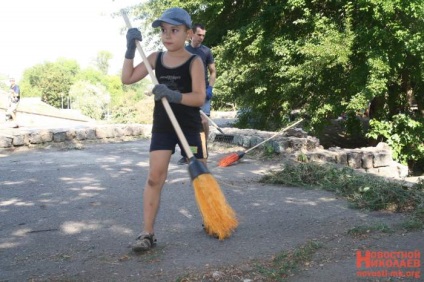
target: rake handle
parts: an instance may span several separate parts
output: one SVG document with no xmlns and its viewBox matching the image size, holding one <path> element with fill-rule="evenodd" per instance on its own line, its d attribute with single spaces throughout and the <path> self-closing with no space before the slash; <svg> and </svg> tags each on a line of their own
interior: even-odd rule
<svg viewBox="0 0 424 282">
<path fill-rule="evenodd" d="M 201 110 L 200 111 L 200 112 L 208 121 L 212 123 L 213 126 L 217 128 L 217 129 L 220 133 L 225 134 L 219 126 L 205 113 Z"/>
<path fill-rule="evenodd" d="M 270 137 L 256 145 L 250 148 L 244 152 L 245 154 L 254 149 L 258 147 L 268 141 L 274 138 L 278 135 L 291 128 L 303 121 L 303 118 L 300 119 L 294 123 L 284 128 L 284 129 Z"/>
<path fill-rule="evenodd" d="M 164 96 L 161 100 L 164 107 L 178 137 L 186 154 L 189 159 L 194 156 L 190 149 L 187 139 L 186 139 L 178 122 L 167 99 Z M 150 76 L 152 80 L 155 85 L 159 83 L 147 58 L 145 54 L 139 41 L 136 41 L 136 45 L 137 49 L 140 54 Z M 132 28 L 131 23 L 124 9 L 120 11 L 126 24 L 128 28 Z"/>
</svg>

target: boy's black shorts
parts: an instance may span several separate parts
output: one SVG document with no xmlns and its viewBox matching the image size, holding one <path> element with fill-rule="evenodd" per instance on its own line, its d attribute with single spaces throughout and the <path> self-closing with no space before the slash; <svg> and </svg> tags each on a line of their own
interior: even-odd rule
<svg viewBox="0 0 424 282">
<path fill-rule="evenodd" d="M 171 150 L 173 155 L 175 152 L 175 146 L 178 144 L 181 149 L 182 147 L 180 142 L 176 133 L 152 133 L 152 135 L 150 147 L 150 151 L 163 150 Z M 208 159 L 207 145 L 205 135 L 203 131 L 198 133 L 184 133 L 185 137 L 186 138 L 192 152 L 197 159 Z M 187 157 L 186 153 L 182 148 L 181 153 L 183 157 Z"/>
</svg>

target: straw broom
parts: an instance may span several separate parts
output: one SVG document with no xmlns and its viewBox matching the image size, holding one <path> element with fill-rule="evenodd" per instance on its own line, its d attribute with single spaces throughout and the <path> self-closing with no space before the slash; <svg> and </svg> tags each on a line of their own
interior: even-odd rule
<svg viewBox="0 0 424 282">
<path fill-rule="evenodd" d="M 194 189 L 196 201 L 202 217 L 205 230 L 209 235 L 214 236 L 221 240 L 229 237 L 238 225 L 238 221 L 235 212 L 227 202 L 216 180 L 203 163 L 196 159 L 190 149 L 190 147 L 172 110 L 167 99 L 164 96 L 161 100 L 177 135 L 189 160 L 188 168 Z M 136 46 L 149 73 L 154 84 L 158 84 L 158 82 L 140 44 L 140 42 L 136 40 Z M 124 10 L 120 11 L 128 28 L 132 27 L 130 22 Z"/>
</svg>

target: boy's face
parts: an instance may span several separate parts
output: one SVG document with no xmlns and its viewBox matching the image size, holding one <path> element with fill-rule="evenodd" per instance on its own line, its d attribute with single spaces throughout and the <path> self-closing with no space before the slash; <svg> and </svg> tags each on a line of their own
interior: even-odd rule
<svg viewBox="0 0 424 282">
<path fill-rule="evenodd" d="M 173 25 L 163 22 L 161 25 L 161 36 L 162 42 L 167 49 L 171 51 L 171 50 L 175 50 L 181 48 L 185 46 L 186 39 L 187 40 L 191 34 L 189 29 L 184 25 Z"/>
<path fill-rule="evenodd" d="M 192 36 L 191 43 L 193 47 L 197 47 L 201 45 L 205 37 L 206 32 L 207 31 L 202 29 L 198 27 L 197 26 L 196 32 L 194 32 Z"/>
</svg>

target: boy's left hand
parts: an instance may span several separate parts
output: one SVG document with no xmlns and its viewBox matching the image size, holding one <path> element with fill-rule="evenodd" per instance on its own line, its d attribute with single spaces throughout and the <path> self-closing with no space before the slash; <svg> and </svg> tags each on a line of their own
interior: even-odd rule
<svg viewBox="0 0 424 282">
<path fill-rule="evenodd" d="M 157 101 L 161 100 L 161 98 L 165 97 L 171 103 L 181 103 L 182 98 L 182 94 L 180 92 L 171 90 L 164 84 L 159 84 L 155 85 L 152 91 L 155 97 L 153 98 Z"/>
</svg>

